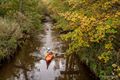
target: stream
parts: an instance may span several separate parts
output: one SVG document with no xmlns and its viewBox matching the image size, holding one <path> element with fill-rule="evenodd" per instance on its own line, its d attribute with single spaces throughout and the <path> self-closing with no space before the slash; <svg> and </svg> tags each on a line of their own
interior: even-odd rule
<svg viewBox="0 0 120 80">
<path fill-rule="evenodd" d="M 52 22 L 49 17 L 46 16 L 46 22 L 44 22 L 44 26 L 43 24 L 44 29 L 43 33 L 36 35 L 36 37 L 30 40 L 27 40 L 25 44 L 20 51 L 17 52 L 15 58 L 8 63 L 4 64 L 0 69 L 0 80 L 95 80 L 90 74 L 92 73 L 86 69 L 82 64 L 81 66 L 81 70 L 76 74 L 69 74 L 66 76 L 65 74 L 61 74 L 61 71 L 65 71 L 65 68 L 66 60 L 63 56 L 57 57 L 54 58 L 51 62 L 47 70 L 46 61 L 44 59 L 33 56 L 30 54 L 34 54 L 35 52 L 36 47 L 38 47 L 42 49 L 45 48 L 49 48 L 53 51 L 58 55 L 63 55 L 64 51 L 62 46 L 63 46 L 62 42 L 58 39 L 58 34 L 52 29 L 53 25 Z"/>
</svg>

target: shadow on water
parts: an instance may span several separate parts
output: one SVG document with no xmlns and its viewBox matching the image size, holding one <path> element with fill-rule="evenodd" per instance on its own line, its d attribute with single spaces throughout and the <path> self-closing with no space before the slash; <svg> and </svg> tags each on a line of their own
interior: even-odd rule
<svg viewBox="0 0 120 80">
<path fill-rule="evenodd" d="M 37 35 L 37 36 L 30 40 L 27 40 L 25 44 L 21 50 L 21 51 L 18 52 L 15 58 L 10 63 L 2 65 L 4 66 L 0 68 L 0 80 L 96 80 L 96 79 L 91 77 L 91 72 L 82 64 L 79 65 L 81 66 L 76 66 L 77 62 L 71 61 L 69 62 L 73 62 L 74 66 L 70 68 L 66 68 L 68 70 L 65 70 L 66 65 L 67 62 L 64 56 L 62 48 L 63 45 L 61 41 L 57 38 L 58 34 L 52 30 L 53 23 L 49 16 L 46 16 L 45 21 L 43 26 L 44 28 L 44 33 L 41 33 Z M 56 52 L 55 57 L 51 62 L 49 65 L 48 70 L 47 67 L 46 62 L 42 56 L 43 55 L 45 54 L 41 53 L 38 52 L 37 54 L 41 54 L 40 55 L 34 56 L 34 54 L 36 54 L 36 47 L 40 47 L 41 49 L 45 47 L 47 48 L 49 47 L 55 54 Z"/>
</svg>

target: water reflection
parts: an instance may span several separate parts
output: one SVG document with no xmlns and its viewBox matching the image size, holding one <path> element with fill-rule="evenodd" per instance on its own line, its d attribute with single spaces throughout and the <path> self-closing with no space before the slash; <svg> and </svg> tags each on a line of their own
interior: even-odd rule
<svg viewBox="0 0 120 80">
<path fill-rule="evenodd" d="M 35 63 L 35 67 L 37 68 L 32 71 L 34 72 L 34 80 L 58 80 L 58 79 L 61 74 L 60 75 L 60 70 L 62 70 L 62 69 L 61 65 L 64 64 L 60 62 L 62 62 L 61 60 L 63 59 L 57 58 L 55 57 L 51 62 L 47 70 L 47 67 L 45 59 L 44 61 L 45 57 L 44 55 L 46 54 L 46 48 L 50 48 L 53 53 L 56 54 L 56 53 L 59 54 L 61 53 L 61 46 L 60 41 L 57 40 L 55 36 L 53 36 L 53 31 L 51 29 L 53 25 L 51 22 L 48 22 L 44 23 L 44 29 L 45 33 L 41 40 L 41 41 L 43 44 L 41 47 L 40 54 L 42 58 L 42 59 L 36 62 Z M 34 71 L 34 70 L 38 70 L 37 69 L 40 69 L 40 71 Z M 46 17 L 47 20 L 49 17 Z M 38 74 L 39 76 L 39 77 L 37 76 Z"/>
<path fill-rule="evenodd" d="M 35 74 L 33 75 L 32 76 L 33 80 L 58 80 L 61 74 L 60 73 L 61 70 L 65 70 L 65 59 L 64 58 L 60 58 L 56 57 L 58 58 L 55 57 L 51 62 L 47 70 L 47 65 L 45 60 L 43 58 L 40 60 L 35 62 L 35 67 L 34 65 L 35 69 L 33 71 L 32 69 L 32 74 Z"/>
</svg>

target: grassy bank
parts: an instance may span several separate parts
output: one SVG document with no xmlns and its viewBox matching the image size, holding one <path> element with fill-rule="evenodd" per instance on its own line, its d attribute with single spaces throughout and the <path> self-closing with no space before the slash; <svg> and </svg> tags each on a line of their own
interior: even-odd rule
<svg viewBox="0 0 120 80">
<path fill-rule="evenodd" d="M 29 0 L 1 0 L 0 3 L 0 60 L 2 60 L 8 58 L 12 55 L 13 55 L 19 45 L 20 46 L 24 43 L 25 39 L 30 38 L 30 36 L 31 36 L 42 29 L 42 25 L 41 21 L 43 17 L 44 9 L 45 11 L 44 5 L 41 4 L 43 3 L 38 0 L 31 0 L 33 1 Z"/>
<path fill-rule="evenodd" d="M 120 54 L 119 47 L 120 49 L 119 43 L 120 45 L 120 39 L 118 38 L 120 35 L 120 31 L 119 33 L 120 27 L 119 29 L 120 23 L 120 4 L 119 0 L 63 0 L 49 0 L 48 7 L 48 9 L 51 13 L 53 17 L 54 18 L 55 18 L 57 22 L 55 26 L 55 28 L 61 35 L 61 39 L 65 42 L 67 43 L 66 57 L 67 56 L 74 54 L 78 54 L 81 60 L 88 65 L 91 69 L 91 70 L 95 72 L 97 76 L 99 76 L 101 80 L 111 80 L 113 79 L 118 80 L 120 76 L 120 64 L 119 57 L 120 59 Z"/>
</svg>

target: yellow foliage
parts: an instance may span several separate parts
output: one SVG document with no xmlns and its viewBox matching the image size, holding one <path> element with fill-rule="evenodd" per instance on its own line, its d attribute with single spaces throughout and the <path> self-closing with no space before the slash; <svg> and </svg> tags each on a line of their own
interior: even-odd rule
<svg viewBox="0 0 120 80">
<path fill-rule="evenodd" d="M 118 77 L 120 77 L 120 73 L 118 73 Z"/>
<path fill-rule="evenodd" d="M 110 52 L 109 51 L 107 52 L 102 53 L 99 57 L 98 55 L 98 58 L 102 63 L 107 63 L 110 59 Z"/>
<path fill-rule="evenodd" d="M 107 43 L 109 44 L 105 44 L 105 48 L 108 49 L 113 49 L 112 43 Z"/>
<path fill-rule="evenodd" d="M 115 5 L 118 4 L 119 4 L 119 0 L 64 0 L 64 2 L 63 3 L 59 3 L 59 5 L 52 5 L 52 11 L 58 16 L 63 19 L 67 22 L 67 25 L 64 26 L 64 28 L 62 24 L 59 28 L 68 31 L 68 33 L 64 34 L 62 34 L 62 39 L 69 42 L 68 50 L 65 52 L 68 52 L 70 54 L 77 52 L 77 50 L 80 50 L 81 52 L 81 48 L 85 48 L 85 49 L 89 47 L 91 48 L 95 48 L 95 50 L 97 45 L 97 47 L 101 46 L 100 47 L 101 52 L 100 53 L 98 47 L 97 49 L 99 51 L 95 51 L 97 52 L 93 54 L 95 56 L 100 55 L 98 56 L 99 62 L 106 64 L 104 63 L 109 63 L 111 59 L 112 58 L 114 53 L 111 54 L 112 51 L 114 51 L 113 44 L 115 43 L 110 43 L 115 39 L 110 39 L 111 36 L 115 36 L 116 34 L 114 33 L 118 33 L 117 30 L 119 29 L 120 21 L 120 14 L 119 5 Z M 117 66 L 114 63 L 113 65 L 110 63 L 113 67 L 113 68 Z M 59 0 L 54 0 L 57 2 L 55 3 L 59 2 Z M 73 30 L 71 31 L 69 33 L 69 30 Z M 86 55 L 88 54 L 89 55 L 87 52 Z M 61 24 L 60 22 L 59 24 Z M 95 43 L 95 47 L 94 45 Z M 66 5 L 67 4 L 69 5 Z M 101 53 L 102 52 L 104 53 Z"/>
<path fill-rule="evenodd" d="M 116 76 L 120 77 L 120 66 L 119 66 L 116 64 L 112 64 L 113 69 L 113 73 L 114 72 Z"/>
<path fill-rule="evenodd" d="M 112 64 L 112 67 L 115 68 L 117 67 L 117 64 Z"/>
</svg>

